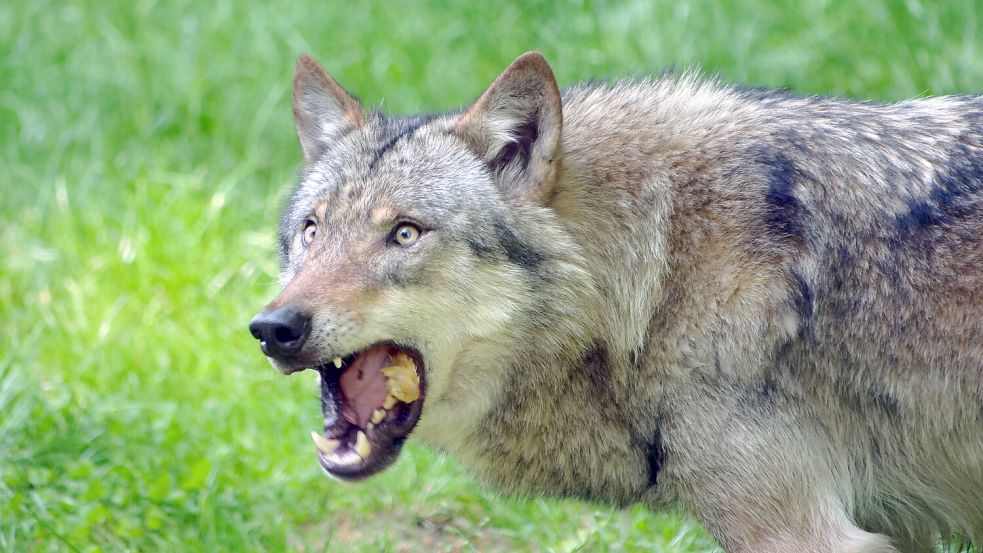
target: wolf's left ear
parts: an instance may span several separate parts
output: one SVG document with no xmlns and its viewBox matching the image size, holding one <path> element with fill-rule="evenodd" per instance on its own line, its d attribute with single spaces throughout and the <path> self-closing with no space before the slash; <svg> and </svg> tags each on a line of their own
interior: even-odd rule
<svg viewBox="0 0 983 553">
<path fill-rule="evenodd" d="M 545 58 L 537 52 L 529 52 L 516 59 L 457 121 L 454 130 L 496 173 L 507 194 L 536 203 L 545 203 L 549 197 L 561 157 L 560 142 L 562 127 L 562 110 L 560 93 L 552 70 Z"/>
<path fill-rule="evenodd" d="M 315 157 L 335 138 L 347 129 L 360 126 L 365 122 L 361 104 L 338 84 L 314 59 L 306 55 L 301 55 L 297 63 L 293 84 L 292 105 L 296 128 L 306 163 Z"/>
</svg>

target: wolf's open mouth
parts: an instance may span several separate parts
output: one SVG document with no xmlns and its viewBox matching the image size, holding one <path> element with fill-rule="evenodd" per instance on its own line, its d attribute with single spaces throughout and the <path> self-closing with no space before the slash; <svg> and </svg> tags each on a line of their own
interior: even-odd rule
<svg viewBox="0 0 983 553">
<path fill-rule="evenodd" d="M 389 466 L 397 457 L 406 438 L 415 426 L 422 412 L 425 388 L 422 358 L 416 350 L 385 341 L 346 357 L 316 368 L 321 376 L 321 400 L 324 419 L 324 434 L 312 433 L 321 466 L 331 475 L 345 479 L 357 479 L 371 475 Z"/>
</svg>

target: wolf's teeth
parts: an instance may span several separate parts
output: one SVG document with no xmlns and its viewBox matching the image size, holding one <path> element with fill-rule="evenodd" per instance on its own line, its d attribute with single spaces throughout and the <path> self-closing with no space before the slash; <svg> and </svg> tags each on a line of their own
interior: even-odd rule
<svg viewBox="0 0 983 553">
<path fill-rule="evenodd" d="M 358 431 L 356 438 L 355 451 L 361 458 L 366 459 L 370 455 L 371 451 L 371 445 L 368 441 L 367 437 L 364 432 Z"/>
<path fill-rule="evenodd" d="M 377 409 L 373 411 L 370 421 L 374 424 L 379 424 L 385 416 L 386 413 L 384 409 Z"/>
<path fill-rule="evenodd" d="M 383 405 L 383 409 L 387 410 L 391 409 L 397 402 L 397 398 L 393 397 L 392 395 L 388 395 L 385 399 Z"/>
<path fill-rule="evenodd" d="M 318 450 L 325 455 L 330 455 L 337 449 L 340 444 L 340 440 L 327 439 L 316 432 L 312 430 L 311 436 Z"/>
<path fill-rule="evenodd" d="M 386 378 L 387 387 L 390 394 L 405 403 L 411 403 L 420 397 L 420 382 L 413 360 L 407 355 L 400 353 L 392 360 L 393 364 L 382 369 L 382 373 Z"/>
<path fill-rule="evenodd" d="M 339 357 L 335 357 L 333 360 L 333 365 L 334 363 L 335 367 L 340 369 L 342 366 L 342 359 Z"/>
</svg>

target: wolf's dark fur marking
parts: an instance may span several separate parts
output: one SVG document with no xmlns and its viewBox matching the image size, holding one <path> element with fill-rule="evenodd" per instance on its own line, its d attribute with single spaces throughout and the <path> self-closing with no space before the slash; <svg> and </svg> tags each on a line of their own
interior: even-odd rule
<svg viewBox="0 0 983 553">
<path fill-rule="evenodd" d="M 777 234 L 801 244 L 805 241 L 803 225 L 807 222 L 805 208 L 796 196 L 795 189 L 802 176 L 789 156 L 780 150 L 769 148 L 765 148 L 760 151 L 758 161 L 765 166 L 770 169 L 766 199 L 769 208 L 766 219 L 767 227 Z"/>
<path fill-rule="evenodd" d="M 432 118 L 429 116 L 420 116 L 403 119 L 388 118 L 378 115 L 379 118 L 389 121 L 389 125 L 384 125 L 384 128 L 391 129 L 389 138 L 377 149 L 368 164 L 369 169 L 373 170 L 382 157 L 388 152 L 400 141 L 409 137 L 417 130 Z"/>
<path fill-rule="evenodd" d="M 521 267 L 530 270 L 534 270 L 544 261 L 544 255 L 536 250 L 531 244 L 524 240 L 502 219 L 496 219 L 494 222 L 494 228 L 498 237 L 498 241 L 499 245 L 504 252 L 508 261 Z"/>
<path fill-rule="evenodd" d="M 649 445 L 647 452 L 648 464 L 648 486 L 655 488 L 658 484 L 658 480 L 662 462 L 663 454 L 662 438 L 657 422 L 656 430 L 653 438 Z"/>
</svg>

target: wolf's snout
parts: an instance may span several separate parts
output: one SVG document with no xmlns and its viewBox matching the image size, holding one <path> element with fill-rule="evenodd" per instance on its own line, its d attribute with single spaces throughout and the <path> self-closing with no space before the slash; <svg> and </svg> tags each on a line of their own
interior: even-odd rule
<svg viewBox="0 0 983 553">
<path fill-rule="evenodd" d="M 310 316 L 295 309 L 289 308 L 280 308 L 270 311 L 263 311 L 253 318 L 249 326 L 249 330 L 255 338 L 259 340 L 263 353 L 270 357 L 282 358 L 297 354 L 302 348 L 310 333 L 311 325 L 311 320 Z"/>
</svg>

